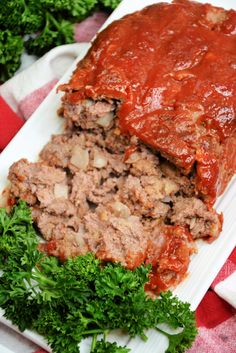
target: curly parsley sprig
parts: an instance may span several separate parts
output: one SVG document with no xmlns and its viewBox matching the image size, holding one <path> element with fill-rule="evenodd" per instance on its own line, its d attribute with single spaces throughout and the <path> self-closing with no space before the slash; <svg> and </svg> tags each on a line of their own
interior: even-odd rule
<svg viewBox="0 0 236 353">
<path fill-rule="evenodd" d="M 147 341 L 146 329 L 155 328 L 169 338 L 169 346 L 166 352 L 171 353 L 178 353 L 183 352 L 190 347 L 195 338 L 197 333 L 194 314 L 190 309 L 189 304 L 181 302 L 169 292 L 162 293 L 159 298 L 153 300 L 148 297 L 144 289 L 144 285 L 148 282 L 150 267 L 141 266 L 132 271 L 125 269 L 119 264 L 108 263 L 104 264 L 90 253 L 84 256 L 79 256 L 60 263 L 58 259 L 52 256 L 48 257 L 38 250 L 38 236 L 34 228 L 29 207 L 21 200 L 12 210 L 9 215 L 5 209 L 0 209 L 0 268 L 3 272 L 0 278 L 0 306 L 5 310 L 5 316 L 18 326 L 20 330 L 33 329 L 45 337 L 54 353 L 80 353 L 79 344 L 85 338 L 92 335 L 91 353 L 128 353 L 131 349 L 106 341 L 107 333 L 114 329 L 122 329 L 132 337 L 138 336 Z M 174 329 L 181 327 L 183 331 L 173 336 L 159 329 L 158 324 L 166 323 Z M 101 340 L 96 339 L 99 334 L 104 335 Z"/>
<path fill-rule="evenodd" d="M 11 77 L 20 66 L 21 56 L 24 48 L 30 54 L 42 55 L 52 48 L 59 45 L 72 43 L 74 39 L 73 31 L 75 22 L 79 22 L 91 14 L 91 12 L 104 7 L 108 11 L 113 9 L 119 4 L 121 0 L 6 0 L 0 0 L 0 83 L 5 81 Z"/>
<path fill-rule="evenodd" d="M 23 41 L 21 37 L 21 36 L 13 34 L 11 31 L 7 30 L 1 31 L 0 29 L 0 82 L 3 82 L 10 78 L 15 72 L 18 68 L 20 64 L 21 55 L 23 51 Z"/>
</svg>

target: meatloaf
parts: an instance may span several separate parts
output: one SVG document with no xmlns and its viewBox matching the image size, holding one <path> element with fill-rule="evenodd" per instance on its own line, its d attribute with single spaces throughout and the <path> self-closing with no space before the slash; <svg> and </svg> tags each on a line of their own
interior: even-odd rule
<svg viewBox="0 0 236 353">
<path fill-rule="evenodd" d="M 86 57 L 79 63 L 69 83 L 61 86 L 66 93 L 63 99 L 64 115 L 69 124 L 84 128 L 94 127 L 105 122 L 105 128 L 109 128 L 115 114 L 118 118 L 120 128 L 123 134 L 136 135 L 139 139 L 158 150 L 163 156 L 180 168 L 186 175 L 195 170 L 196 189 L 209 204 L 213 204 L 217 196 L 222 193 L 235 171 L 236 165 L 236 119 L 235 115 L 236 105 L 236 12 L 185 0 L 176 0 L 171 3 L 161 3 L 150 6 L 114 22 L 98 35 Z"/>
<path fill-rule="evenodd" d="M 152 265 L 152 271 L 147 290 L 160 291 L 175 286 L 186 277 L 191 254 L 196 251 L 196 240 L 200 238 L 212 241 L 218 237 L 222 227 L 222 215 L 218 215 L 212 206 L 215 199 L 224 189 L 235 170 L 235 80 L 236 61 L 235 12 L 187 1 L 175 1 L 171 4 L 162 3 L 151 6 L 115 22 L 99 34 L 87 55 L 79 64 L 68 84 L 63 85 L 59 88 L 65 91 L 61 112 L 66 121 L 66 128 L 62 134 L 53 136 L 41 152 L 38 161 L 34 163 L 22 159 L 11 166 L 9 173 L 9 200 L 11 205 L 19 198 L 24 200 L 31 206 L 33 218 L 45 241 L 40 246 L 42 250 L 63 260 L 69 257 L 91 252 L 104 261 L 119 262 L 126 267 L 132 269 L 143 263 Z"/>
<path fill-rule="evenodd" d="M 194 240 L 199 238 L 214 239 L 218 236 L 221 229 L 221 217 L 208 205 L 196 195 L 193 178 L 185 176 L 178 169 L 136 138 L 126 139 L 120 134 L 118 128 L 114 126 L 109 130 L 103 131 L 73 128 L 60 135 L 55 135 L 40 153 L 40 160 L 34 163 L 21 159 L 12 165 L 9 172 L 10 187 L 9 196 L 12 205 L 19 198 L 24 200 L 30 205 L 35 223 L 46 241 L 40 246 L 42 250 L 63 260 L 69 257 L 92 252 L 99 258 L 105 261 L 121 262 L 125 267 L 132 269 L 144 263 L 153 265 L 152 275 L 148 290 L 159 291 L 176 285 L 186 276 L 191 254 L 196 250 Z"/>
</svg>

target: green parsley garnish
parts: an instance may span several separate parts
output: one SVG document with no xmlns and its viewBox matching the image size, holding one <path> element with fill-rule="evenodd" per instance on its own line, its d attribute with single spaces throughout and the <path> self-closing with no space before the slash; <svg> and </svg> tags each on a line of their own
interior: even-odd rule
<svg viewBox="0 0 236 353">
<path fill-rule="evenodd" d="M 41 56 L 52 48 L 57 46 L 74 42 L 74 24 L 79 22 L 84 19 L 96 10 L 106 9 L 110 12 L 119 4 L 121 0 L 6 0 L 0 0 L 0 83 L 10 78 L 20 66 L 21 56 L 24 48 L 30 54 Z"/>
</svg>

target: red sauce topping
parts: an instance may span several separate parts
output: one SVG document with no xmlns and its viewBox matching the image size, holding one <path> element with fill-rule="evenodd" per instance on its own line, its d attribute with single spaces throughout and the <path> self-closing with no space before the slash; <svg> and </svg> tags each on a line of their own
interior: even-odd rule
<svg viewBox="0 0 236 353">
<path fill-rule="evenodd" d="M 148 256 L 146 260 L 147 264 L 152 264 L 152 269 L 149 283 L 145 287 L 146 290 L 158 293 L 162 291 L 166 290 L 172 286 L 174 287 L 186 277 L 190 259 L 190 256 L 195 249 L 190 245 L 192 240 L 191 234 L 187 230 L 186 228 L 179 226 L 167 226 L 162 229 L 164 242 L 162 247 L 157 247 L 155 243 L 151 244 L 148 250 Z"/>
<path fill-rule="evenodd" d="M 228 139 L 233 137 L 232 143 L 235 147 L 236 112 L 236 11 L 228 11 L 208 5 L 182 0 L 178 0 L 171 4 L 162 3 L 153 5 L 113 23 L 98 36 L 87 56 L 79 65 L 69 84 L 61 88 L 67 90 L 66 100 L 74 103 L 86 97 L 97 99 L 103 97 L 121 100 L 118 115 L 122 132 L 135 134 L 143 141 L 154 147 L 188 174 L 196 161 L 197 164 L 197 189 L 212 202 L 223 190 L 236 168 L 236 152 L 228 158 L 224 147 Z M 222 169 L 222 158 L 224 166 L 227 170 L 227 176 Z"/>
<path fill-rule="evenodd" d="M 11 207 L 15 205 L 16 203 L 16 199 L 14 198 L 8 198 L 7 201 L 7 206 Z"/>
<path fill-rule="evenodd" d="M 132 145 L 134 146 L 129 146 L 125 151 L 124 157 L 124 161 L 127 161 L 132 154 L 137 150 L 137 146 L 136 146 Z"/>
</svg>

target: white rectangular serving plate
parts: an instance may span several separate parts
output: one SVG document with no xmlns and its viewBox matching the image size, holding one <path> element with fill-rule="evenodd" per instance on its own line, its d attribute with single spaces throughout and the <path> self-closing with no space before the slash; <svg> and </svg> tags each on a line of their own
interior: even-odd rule
<svg viewBox="0 0 236 353">
<path fill-rule="evenodd" d="M 223 212 L 224 216 L 224 221 L 223 230 L 219 238 L 211 244 L 204 242 L 199 242 L 198 253 L 192 256 L 189 271 L 189 275 L 184 282 L 179 285 L 174 292 L 181 300 L 189 302 L 193 310 L 195 310 L 220 269 L 236 245 L 236 219 L 235 215 L 236 209 L 236 178 L 233 179 L 222 197 L 218 199 L 215 206 L 218 212 Z M 63 126 L 63 120 L 57 116 L 57 110 L 60 106 L 60 102 L 61 94 L 57 94 L 55 87 L 2 153 L 0 156 L 0 194 L 6 186 L 8 171 L 12 163 L 22 158 L 26 158 L 31 161 L 36 161 L 39 153 L 42 148 L 50 139 L 52 134 L 56 134 L 62 132 Z M 149 340 L 145 343 L 138 338 L 130 340 L 127 336 L 123 335 L 118 332 L 111 336 L 111 340 L 115 340 L 122 345 L 126 344 L 136 353 L 160 353 L 164 352 L 167 346 L 167 339 L 155 331 L 151 330 L 148 332 Z M 151 4 L 161 2 L 156 0 L 123 0 L 119 7 L 110 16 L 102 28 L 106 27 L 110 23 L 128 13 L 133 12 Z M 23 335 L 45 349 L 49 350 L 48 346 L 43 338 L 33 332 L 26 330 Z M 209 0 L 208 3 L 228 9 L 232 8 L 236 10 L 236 5 L 235 0 Z M 86 50 L 84 50 L 60 81 L 58 84 L 67 82 L 73 71 L 77 62 L 86 54 Z M 85 353 L 89 352 L 89 341 L 87 340 L 80 345 L 81 353 Z M 17 330 L 10 322 L 3 317 L 3 313 L 0 308 L 0 321 Z M 163 2 L 172 2 L 169 0 L 163 0 Z M 203 3 L 207 1 L 198 1 Z"/>
<path fill-rule="evenodd" d="M 15 353 L 13 351 L 8 349 L 8 348 L 5 347 L 0 344 L 0 352 L 3 353 Z"/>
</svg>

